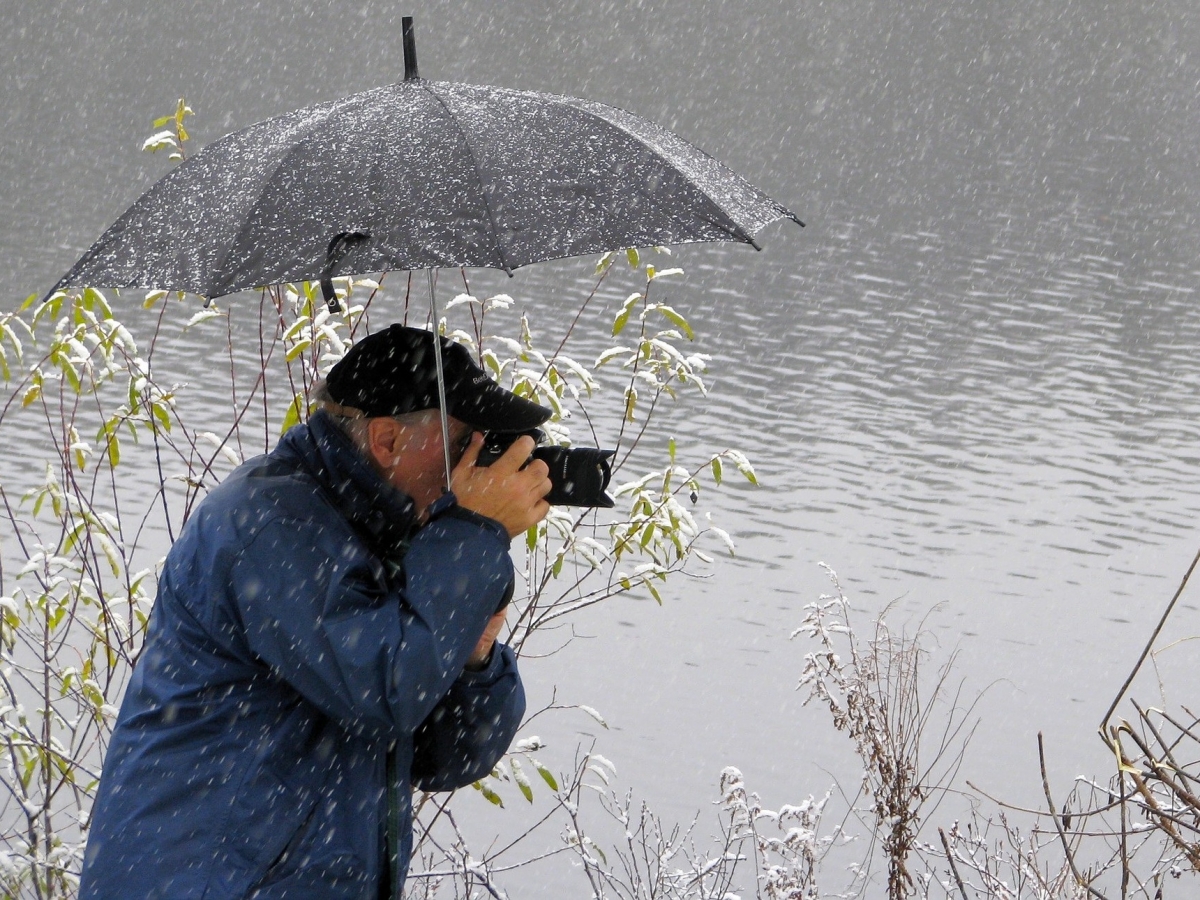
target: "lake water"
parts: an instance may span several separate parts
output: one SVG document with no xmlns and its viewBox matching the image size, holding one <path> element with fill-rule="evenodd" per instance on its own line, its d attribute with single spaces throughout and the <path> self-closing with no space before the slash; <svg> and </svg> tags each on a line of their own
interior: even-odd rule
<svg viewBox="0 0 1200 900">
<path fill-rule="evenodd" d="M 710 397 L 683 401 L 668 413 L 671 430 L 690 453 L 738 446 L 756 462 L 761 488 L 733 484 L 710 495 L 716 521 L 733 534 L 740 553 L 704 580 L 677 582 L 664 606 L 622 601 L 581 616 L 570 651 L 527 665 L 531 696 L 599 707 L 612 727 L 595 744 L 667 818 L 687 817 L 714 798 L 720 768 L 737 764 L 769 805 L 795 801 L 857 773 L 847 741 L 793 689 L 806 647 L 787 637 L 828 583 L 818 561 L 836 568 L 863 622 L 892 600 L 891 622 L 927 621 L 972 691 L 990 686 L 963 776 L 1023 806 L 1039 803 L 1035 732 L 1045 731 L 1056 783 L 1109 768 L 1095 729 L 1197 548 L 1200 505 L 1200 222 L 1200 22 L 1183 2 L 1062 4 L 1048 2 L 727 4 L 671 0 L 653 5 L 564 2 L 536 12 L 513 2 L 414 3 L 423 76 L 585 95 L 659 120 L 726 162 L 806 219 L 805 231 L 779 223 L 759 236 L 766 248 L 690 247 L 675 253 L 688 278 L 670 290 L 713 358 Z M 399 11 L 385 4 L 202 3 L 186 9 L 115 2 L 3 4 L 0 191 L 10 214 L 0 227 L 11 302 L 48 287 L 167 164 L 136 151 L 152 120 L 183 94 L 197 111 L 196 144 L 266 116 L 399 78 Z M 552 322 L 588 270 L 578 262 L 477 277 L 526 301 Z M 1158 658 L 1170 700 L 1190 703 L 1198 653 L 1186 643 Z M 594 725 L 568 717 L 541 730 L 565 764 Z M 1195 593 L 1186 594 L 1161 644 L 1200 630 Z M 203 378 L 204 348 L 182 341 L 179 362 Z M 1138 683 L 1136 695 L 1157 703 L 1153 677 Z M 10 455 L 21 437 L 0 435 Z"/>
</svg>

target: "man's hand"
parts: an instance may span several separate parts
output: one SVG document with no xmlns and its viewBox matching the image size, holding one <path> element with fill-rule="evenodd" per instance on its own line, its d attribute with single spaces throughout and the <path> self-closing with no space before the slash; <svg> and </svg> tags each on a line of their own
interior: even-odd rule
<svg viewBox="0 0 1200 900">
<path fill-rule="evenodd" d="M 490 658 L 493 646 L 505 622 L 507 607 L 492 616 L 466 664 L 466 669 L 478 671 L 485 668 Z"/>
<path fill-rule="evenodd" d="M 451 488 L 461 506 L 498 521 L 514 538 L 547 516 L 549 505 L 544 499 L 552 487 L 547 466 L 542 460 L 532 460 L 525 466 L 535 446 L 533 439 L 528 436 L 519 437 L 501 457 L 490 466 L 478 468 L 475 464 L 483 444 L 483 434 L 476 432 L 451 476 Z"/>
</svg>

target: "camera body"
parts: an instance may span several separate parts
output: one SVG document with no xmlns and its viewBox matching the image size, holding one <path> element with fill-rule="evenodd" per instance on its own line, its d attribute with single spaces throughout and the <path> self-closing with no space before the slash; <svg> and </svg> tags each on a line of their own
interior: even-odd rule
<svg viewBox="0 0 1200 900">
<path fill-rule="evenodd" d="M 486 432 L 476 465 L 490 466 L 505 453 L 515 440 L 522 436 L 531 436 L 537 445 L 529 458 L 543 460 L 548 466 L 552 489 L 545 499 L 552 505 L 610 508 L 614 506 L 613 498 L 606 492 L 611 476 L 611 460 L 616 451 L 596 448 L 571 448 L 555 446 L 539 446 L 545 441 L 545 434 L 539 429 L 517 432 Z"/>
</svg>

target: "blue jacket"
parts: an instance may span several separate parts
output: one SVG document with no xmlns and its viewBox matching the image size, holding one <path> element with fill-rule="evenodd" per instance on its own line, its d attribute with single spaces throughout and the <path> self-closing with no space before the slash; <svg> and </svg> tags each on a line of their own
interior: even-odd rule
<svg viewBox="0 0 1200 900">
<path fill-rule="evenodd" d="M 513 575 L 508 536 L 498 524 L 447 502 L 417 531 L 412 502 L 380 478 L 327 417 L 319 413 L 306 425 L 291 429 L 271 454 L 245 463 L 198 506 L 166 559 L 143 653 L 135 667 L 107 753 L 85 854 L 80 900 L 351 898 L 369 900 L 399 893 L 412 845 L 411 788 L 443 790 L 467 785 L 488 773 L 509 745 L 524 711 L 524 697 L 512 652 L 499 644 L 482 672 L 464 672 L 464 665 L 489 618 L 512 593 Z M 388 819 L 399 846 L 389 885 Z"/>
</svg>

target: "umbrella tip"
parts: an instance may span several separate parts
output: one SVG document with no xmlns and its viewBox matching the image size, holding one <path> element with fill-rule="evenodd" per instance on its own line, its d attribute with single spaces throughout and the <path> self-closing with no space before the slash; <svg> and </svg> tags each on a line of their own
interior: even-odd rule
<svg viewBox="0 0 1200 900">
<path fill-rule="evenodd" d="M 415 33 L 412 16 L 403 16 L 402 21 L 402 35 L 404 66 L 404 81 L 419 80 L 415 43 Z"/>
</svg>

